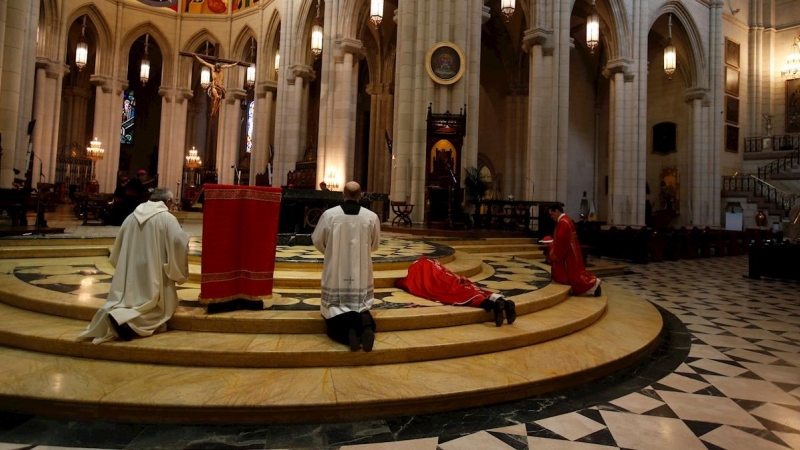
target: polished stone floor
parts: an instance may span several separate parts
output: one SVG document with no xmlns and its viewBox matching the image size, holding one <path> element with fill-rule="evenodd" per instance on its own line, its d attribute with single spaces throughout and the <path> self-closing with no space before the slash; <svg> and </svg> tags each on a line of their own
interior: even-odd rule
<svg viewBox="0 0 800 450">
<path fill-rule="evenodd" d="M 216 426 L 180 426 L 131 423 L 65 421 L 7 413 L 0 415 L 0 450 L 15 449 L 91 448 L 238 449 L 461 449 L 732 449 L 800 449 L 800 285 L 788 282 L 746 279 L 747 256 L 649 264 L 632 267 L 629 274 L 605 280 L 636 293 L 662 308 L 666 325 L 659 348 L 643 362 L 620 373 L 580 388 L 512 403 L 441 414 L 339 424 Z"/>
</svg>

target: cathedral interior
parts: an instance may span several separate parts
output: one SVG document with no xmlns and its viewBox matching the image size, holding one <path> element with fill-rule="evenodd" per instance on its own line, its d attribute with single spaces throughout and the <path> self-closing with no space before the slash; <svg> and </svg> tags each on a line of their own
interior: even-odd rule
<svg viewBox="0 0 800 450">
<path fill-rule="evenodd" d="M 89 448 L 282 449 L 800 449 L 800 314 L 797 262 L 800 251 L 800 1 L 785 0 L 0 0 L 0 366 L 0 450 Z M 180 302 L 167 330 L 142 339 L 95 344 L 76 339 L 107 298 L 114 269 L 107 257 L 120 228 L 107 220 L 115 191 L 129 179 L 173 190 L 179 205 L 172 213 L 189 235 L 189 281 L 177 289 Z M 200 302 L 203 243 L 220 237 L 204 231 L 203 186 L 275 187 L 282 195 L 275 256 L 274 291 L 261 310 L 209 314 Z M 362 203 L 383 221 L 380 248 L 374 253 L 376 338 L 373 352 L 352 352 L 327 338 L 320 310 L 322 257 L 308 238 L 324 208 L 340 203 L 344 184 L 353 179 L 366 191 Z M 491 314 L 479 308 L 443 305 L 394 287 L 421 255 L 516 303 L 518 321 L 497 327 Z M 588 269 L 603 280 L 602 296 L 573 295 L 569 286 L 552 282 L 543 238 L 555 227 L 546 210 L 559 201 L 575 221 Z M 229 217 L 215 220 L 229 234 L 260 227 Z"/>
</svg>

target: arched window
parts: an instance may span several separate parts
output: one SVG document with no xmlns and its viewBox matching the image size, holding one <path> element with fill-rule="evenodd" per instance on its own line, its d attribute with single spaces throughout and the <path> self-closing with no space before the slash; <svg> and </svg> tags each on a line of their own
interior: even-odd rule
<svg viewBox="0 0 800 450">
<path fill-rule="evenodd" d="M 128 90 L 123 92 L 123 104 L 122 119 L 120 140 L 121 144 L 132 144 L 133 141 L 136 102 L 133 90 Z"/>
<path fill-rule="evenodd" d="M 254 101 L 251 101 L 249 104 L 247 116 L 246 139 L 246 151 L 248 154 L 251 153 L 252 147 L 253 121 L 254 123 Z"/>
</svg>

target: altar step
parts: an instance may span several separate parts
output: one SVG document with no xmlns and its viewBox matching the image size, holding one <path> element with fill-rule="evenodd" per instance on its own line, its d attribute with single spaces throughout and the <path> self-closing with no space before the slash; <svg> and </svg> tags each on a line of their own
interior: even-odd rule
<svg viewBox="0 0 800 450">
<path fill-rule="evenodd" d="M 170 323 L 171 328 L 176 330 L 230 333 L 293 334 L 310 333 L 324 333 L 325 327 L 318 310 L 282 310 L 238 311 L 208 315 L 201 306 L 189 307 L 179 306 Z M 11 274 L 15 265 L 13 261 L 0 263 L 0 302 L 13 307 L 36 313 L 76 320 L 89 321 L 104 303 L 104 299 L 88 295 L 85 299 L 73 294 L 38 288 Z M 375 312 L 381 319 L 381 331 L 396 331 L 457 326 L 482 323 L 493 320 L 493 315 L 477 308 L 434 306 L 430 307 L 382 309 Z M 567 285 L 549 284 L 541 289 L 511 297 L 517 304 L 517 311 L 520 316 L 549 308 L 564 300 L 570 291 Z M 74 264 L 94 265 L 101 271 L 112 270 L 108 262 L 100 258 L 73 259 Z M 200 285 L 187 283 L 188 290 L 179 290 L 179 296 L 184 300 L 196 300 Z M 281 295 L 292 296 L 292 291 L 277 291 L 273 302 L 279 302 Z M 307 291 L 319 294 L 319 285 Z M 490 273 L 494 273 L 489 266 L 483 265 Z M 52 263 L 42 259 L 43 264 Z"/>
<path fill-rule="evenodd" d="M 292 344 L 310 367 L 247 368 L 182 366 L 175 355 L 190 347 L 218 355 L 221 364 L 228 353 L 240 354 L 220 336 L 216 340 L 211 333 L 164 333 L 164 346 L 169 335 L 174 336 L 170 349 L 156 346 L 158 336 L 126 343 L 80 344 L 83 357 L 61 356 L 74 346 L 68 342 L 77 331 L 75 322 L 60 318 L 42 327 L 15 313 L 3 311 L 3 338 L 35 342 L 50 354 L 0 346 L 0 408 L 21 412 L 91 419 L 197 423 L 243 423 L 337 421 L 439 412 L 515 400 L 586 383 L 626 367 L 646 354 L 657 340 L 662 324 L 660 313 L 651 304 L 609 284 L 604 291 L 608 297 L 605 314 L 591 324 L 559 338 L 516 348 L 458 357 L 459 350 L 522 338 L 543 324 L 545 311 L 518 319 L 518 324 L 497 328 L 489 323 L 463 329 L 459 327 L 441 337 L 453 354 L 438 351 L 439 336 L 416 334 L 419 342 L 404 342 L 398 334 L 379 331 L 373 353 L 351 352 L 344 347 L 328 349 L 322 337 L 310 335 Z M 377 361 L 401 344 L 422 347 L 441 356 L 431 360 L 389 364 Z M 604 298 L 573 298 L 553 308 L 551 319 L 564 324 L 560 315 L 606 302 Z M 159 359 L 160 364 L 89 359 L 90 352 L 106 352 L 128 357 L 135 354 Z M 325 364 L 346 357 L 345 365 Z M 24 337 L 34 329 L 37 337 Z"/>
<path fill-rule="evenodd" d="M 173 330 L 129 342 L 112 342 L 99 345 L 76 341 L 77 336 L 86 328 L 87 321 L 44 315 L 0 304 L 0 345 L 43 353 L 105 360 L 186 366 L 295 368 L 300 367 L 375 365 L 444 359 L 490 353 L 532 345 L 574 333 L 592 324 L 602 316 L 606 307 L 606 297 L 569 298 L 551 307 L 530 314 L 521 314 L 512 326 L 495 327 L 494 320 L 440 328 L 385 331 L 384 313 L 392 311 L 374 311 L 378 329 L 374 349 L 369 353 L 352 352 L 346 347 L 330 340 L 324 333 L 324 323 L 317 311 L 314 321 L 319 324 L 316 333 L 274 334 L 243 331 L 236 322 L 276 321 L 276 315 L 249 311 L 249 317 L 240 316 L 229 321 L 233 332 L 206 332 Z M 491 316 L 479 310 L 483 319 Z M 439 307 L 452 310 L 458 307 Z"/>
</svg>

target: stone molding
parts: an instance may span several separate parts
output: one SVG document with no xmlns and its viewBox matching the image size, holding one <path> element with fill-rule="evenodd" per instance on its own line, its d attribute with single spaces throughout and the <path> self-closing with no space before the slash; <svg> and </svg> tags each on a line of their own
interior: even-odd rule
<svg viewBox="0 0 800 450">
<path fill-rule="evenodd" d="M 686 90 L 686 102 L 690 103 L 695 100 L 699 100 L 703 101 L 707 99 L 709 94 L 709 90 L 704 88 L 697 87 L 693 87 Z"/>
<path fill-rule="evenodd" d="M 300 78 L 308 82 L 313 81 L 317 75 L 311 66 L 298 64 L 290 66 L 288 72 L 289 76 L 287 80 L 289 84 L 294 84 L 296 78 Z"/>
<path fill-rule="evenodd" d="M 522 39 L 523 49 L 527 52 L 529 52 L 530 48 L 536 45 L 542 46 L 544 54 L 549 56 L 553 54 L 554 48 L 553 36 L 554 32 L 552 29 L 548 29 L 537 27 L 536 28 L 532 28 L 525 31 Z"/>
</svg>

